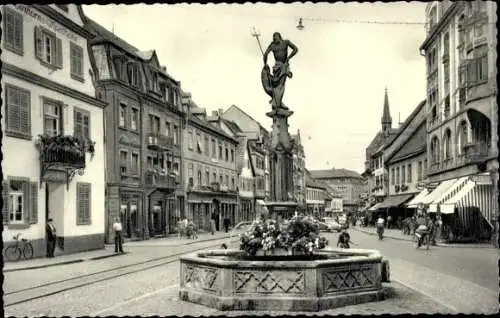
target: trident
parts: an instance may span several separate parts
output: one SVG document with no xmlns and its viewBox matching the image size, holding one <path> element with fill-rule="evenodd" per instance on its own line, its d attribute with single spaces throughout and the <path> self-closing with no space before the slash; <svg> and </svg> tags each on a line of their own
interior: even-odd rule
<svg viewBox="0 0 500 318">
<path fill-rule="evenodd" d="M 254 26 L 252 29 L 252 31 L 251 35 L 256 38 L 257 42 L 258 42 L 259 48 L 262 54 L 263 56 L 264 54 L 260 41 L 260 32 L 259 34 L 255 28 Z"/>
</svg>

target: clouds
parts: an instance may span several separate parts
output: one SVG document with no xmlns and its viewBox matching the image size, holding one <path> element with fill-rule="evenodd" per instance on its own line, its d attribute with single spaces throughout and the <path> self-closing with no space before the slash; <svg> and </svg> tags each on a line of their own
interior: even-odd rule
<svg viewBox="0 0 500 318">
<path fill-rule="evenodd" d="M 269 43 L 273 32 L 278 31 L 299 46 L 299 54 L 290 62 L 294 77 L 287 82 L 284 101 L 295 113 L 290 120 L 290 131 L 295 132 L 300 128 L 305 146 L 308 168 L 324 168 L 327 161 L 336 166 L 360 171 L 363 166 L 365 148 L 379 129 L 382 112 L 384 87 L 388 86 L 392 120 L 396 125 L 399 111 L 403 121 L 425 96 L 425 74 L 424 61 L 417 48 L 424 39 L 425 34 L 422 26 L 347 24 L 326 22 L 322 20 L 424 21 L 425 3 L 397 3 L 384 4 L 354 3 L 274 5 L 264 4 L 200 5 L 196 4 L 170 5 L 136 5 L 84 6 L 85 13 L 109 29 L 113 20 L 116 34 L 141 50 L 156 49 L 160 63 L 167 66 L 168 72 L 181 81 L 183 89 L 192 92 L 195 102 L 209 111 L 237 104 L 268 128 L 272 124 L 264 113 L 269 110 L 268 97 L 261 88 L 260 77 L 262 57 L 255 38 L 249 34 L 253 26 L 260 30 L 263 48 Z M 298 17 L 303 17 L 305 28 L 302 32 L 295 28 Z"/>
</svg>

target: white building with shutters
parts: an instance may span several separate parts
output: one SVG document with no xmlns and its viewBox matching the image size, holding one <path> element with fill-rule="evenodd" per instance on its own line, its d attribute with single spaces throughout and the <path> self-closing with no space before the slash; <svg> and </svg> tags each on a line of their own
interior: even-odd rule
<svg viewBox="0 0 500 318">
<path fill-rule="evenodd" d="M 2 32 L 2 93 L 3 171 L 2 193 L 3 199 L 3 241 L 7 247 L 13 240 L 13 236 L 19 233 L 33 243 L 35 256 L 46 256 L 45 232 L 47 219 L 52 218 L 57 231 L 59 249 L 55 253 L 68 253 L 104 247 L 104 225 L 105 165 L 103 119 L 103 110 L 107 104 L 95 98 L 92 68 L 93 62 L 89 56 L 87 42 L 91 34 L 83 28 L 84 18 L 80 5 L 0 5 L 3 19 Z"/>
</svg>

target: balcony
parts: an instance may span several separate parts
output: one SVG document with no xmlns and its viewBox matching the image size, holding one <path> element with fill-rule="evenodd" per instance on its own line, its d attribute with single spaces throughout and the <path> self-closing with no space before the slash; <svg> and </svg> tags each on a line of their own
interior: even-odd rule
<svg viewBox="0 0 500 318">
<path fill-rule="evenodd" d="M 446 170 L 451 169 L 455 166 L 453 158 L 449 157 L 451 158 L 444 159 L 440 166 L 441 171 L 442 170 Z"/>
<path fill-rule="evenodd" d="M 158 151 L 170 149 L 174 146 L 173 137 L 171 137 L 157 133 L 149 133 L 147 137 L 147 145 L 149 149 Z"/>
<path fill-rule="evenodd" d="M 464 163 L 468 164 L 471 163 L 477 163 L 486 160 L 492 156 L 492 149 L 489 142 L 482 141 L 473 144 L 469 144 L 464 147 Z"/>
<path fill-rule="evenodd" d="M 145 182 L 146 186 L 163 189 L 167 189 L 174 190 L 176 187 L 176 176 L 172 175 L 173 174 L 168 174 L 157 171 L 147 171 L 145 177 Z"/>
<path fill-rule="evenodd" d="M 36 141 L 36 145 L 40 152 L 40 183 L 44 181 L 66 182 L 68 189 L 70 183 L 76 172 L 83 173 L 83 170 L 86 166 L 86 152 L 89 152 L 93 157 L 94 153 L 94 143 L 90 141 L 81 138 L 70 136 L 54 136 L 40 135 Z"/>
</svg>

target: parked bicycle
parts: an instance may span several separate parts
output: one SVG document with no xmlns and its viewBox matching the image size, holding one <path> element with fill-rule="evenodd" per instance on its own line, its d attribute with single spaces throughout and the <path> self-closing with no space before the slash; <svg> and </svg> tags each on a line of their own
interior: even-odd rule
<svg viewBox="0 0 500 318">
<path fill-rule="evenodd" d="M 13 237 L 15 243 L 7 247 L 4 252 L 5 258 L 9 261 L 16 261 L 20 260 L 22 255 L 25 259 L 29 259 L 33 258 L 33 251 L 34 253 L 33 247 L 29 240 L 25 238 L 20 238 L 21 234 L 19 233 Z"/>
</svg>

